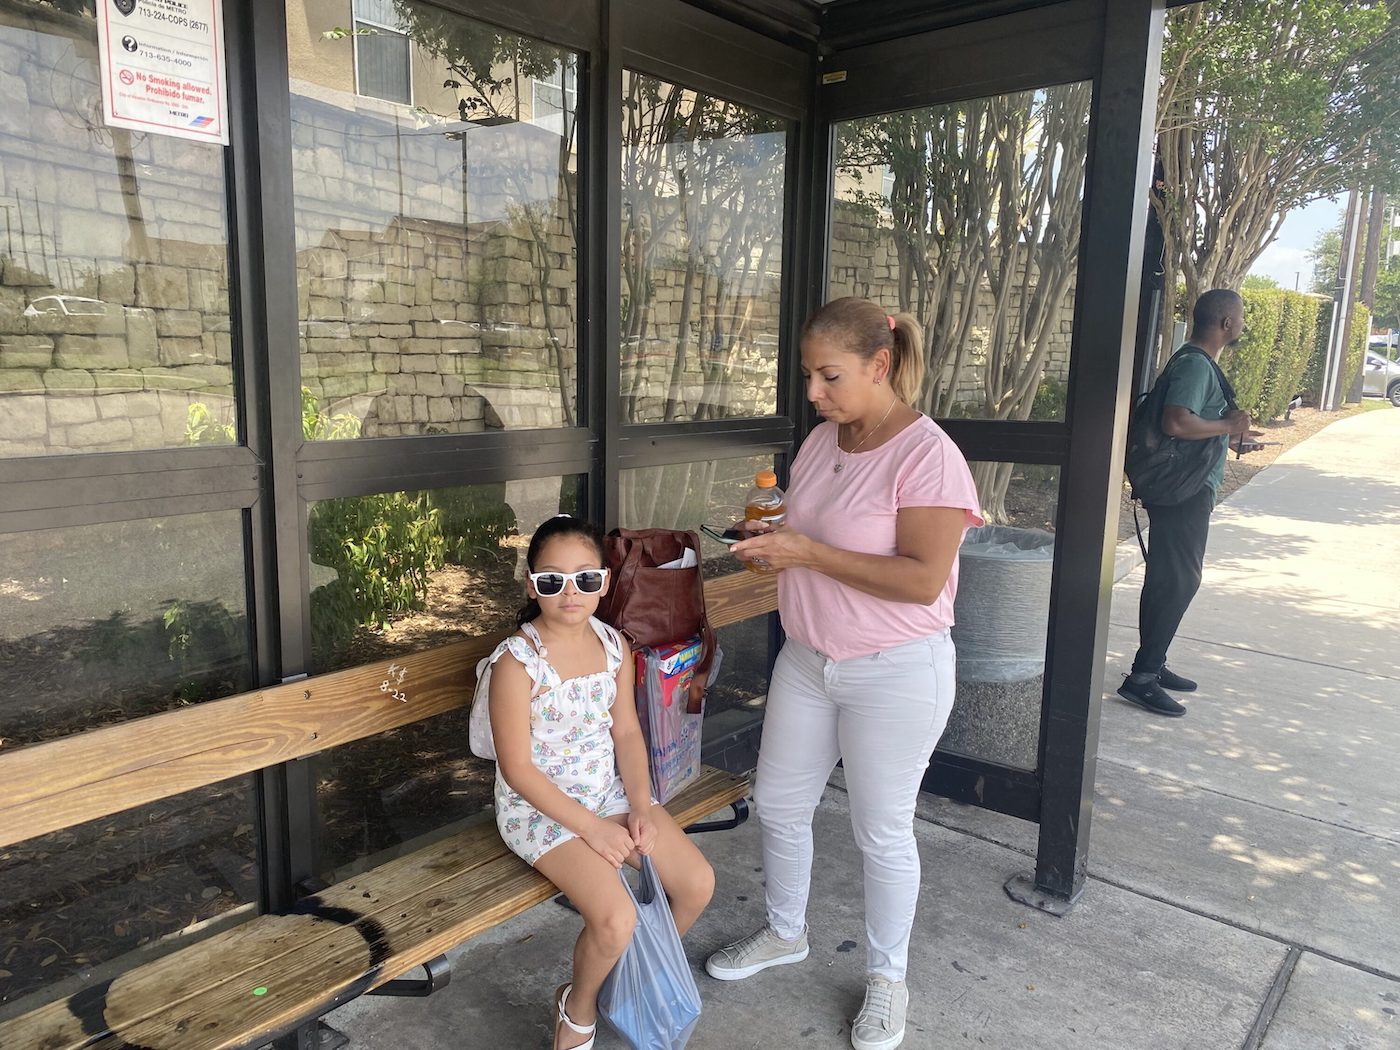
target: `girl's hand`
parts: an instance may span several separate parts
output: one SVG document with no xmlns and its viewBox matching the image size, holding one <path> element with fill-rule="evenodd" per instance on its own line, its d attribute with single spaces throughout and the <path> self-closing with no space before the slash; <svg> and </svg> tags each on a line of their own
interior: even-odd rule
<svg viewBox="0 0 1400 1050">
<path fill-rule="evenodd" d="M 633 837 L 628 830 L 611 820 L 597 819 L 591 829 L 582 836 L 587 844 L 600 856 L 616 869 L 620 868 L 635 847 Z"/>
<path fill-rule="evenodd" d="M 774 570 L 809 566 L 813 564 L 816 544 L 807 536 L 780 525 L 732 545 L 729 550 L 744 561 L 761 560 Z"/>
<path fill-rule="evenodd" d="M 642 855 L 649 855 L 654 847 L 657 836 L 657 829 L 648 805 L 644 810 L 633 809 L 627 816 L 627 829 L 635 845 L 636 851 Z"/>
</svg>

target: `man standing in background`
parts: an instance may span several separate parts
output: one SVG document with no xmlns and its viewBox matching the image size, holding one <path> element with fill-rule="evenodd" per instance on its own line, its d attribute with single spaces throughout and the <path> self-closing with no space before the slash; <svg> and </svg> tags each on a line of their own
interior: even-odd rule
<svg viewBox="0 0 1400 1050">
<path fill-rule="evenodd" d="M 1215 463 L 1199 492 L 1177 504 L 1167 506 L 1144 504 L 1151 520 L 1139 614 L 1139 645 L 1131 671 L 1117 691 L 1120 697 L 1153 713 L 1174 717 L 1185 715 L 1185 708 L 1166 691 L 1191 692 L 1197 684 L 1166 667 L 1166 653 L 1200 584 L 1210 519 L 1223 478 L 1226 453 L 1232 436 L 1240 437 L 1242 451 L 1248 451 L 1250 415 L 1231 406 L 1216 363 L 1225 348 L 1236 345 L 1244 331 L 1244 304 L 1238 293 L 1218 288 L 1204 293 L 1194 305 L 1191 335 L 1186 345 L 1203 353 L 1177 351 L 1157 382 L 1168 382 L 1160 424 L 1163 434 L 1180 440 L 1216 442 Z"/>
</svg>

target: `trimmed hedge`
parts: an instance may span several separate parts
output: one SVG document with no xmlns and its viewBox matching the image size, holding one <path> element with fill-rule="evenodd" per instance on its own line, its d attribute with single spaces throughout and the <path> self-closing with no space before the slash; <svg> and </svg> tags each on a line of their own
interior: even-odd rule
<svg viewBox="0 0 1400 1050">
<path fill-rule="evenodd" d="M 1256 417 L 1265 421 L 1277 418 L 1286 411 L 1290 402 L 1303 388 L 1304 377 L 1316 352 L 1315 331 L 1322 301 L 1315 296 L 1284 292 L 1282 299 L 1282 316 L 1274 353 L 1270 354 L 1268 370 Z"/>
<path fill-rule="evenodd" d="M 1334 305 L 1332 300 L 1324 299 L 1319 302 L 1318 316 L 1314 328 L 1314 348 L 1303 382 L 1302 389 L 1305 400 L 1314 405 L 1319 404 L 1327 348 L 1331 330 Z"/>
<path fill-rule="evenodd" d="M 1334 305 L 1332 301 L 1323 299 L 1320 303 L 1315 329 L 1314 350 L 1301 387 L 1306 400 L 1315 405 L 1319 403 L 1327 348 L 1331 332 Z M 1370 331 L 1370 311 L 1364 304 L 1358 303 L 1354 306 L 1351 337 L 1347 350 L 1345 369 L 1340 388 L 1343 400 L 1362 367 Z"/>
<path fill-rule="evenodd" d="M 1272 359 L 1276 354 L 1284 308 L 1284 292 L 1276 290 L 1247 290 L 1242 293 L 1245 307 L 1245 335 L 1221 363 L 1235 389 L 1237 405 L 1254 416 L 1265 419 L 1260 412 Z"/>
<path fill-rule="evenodd" d="M 1235 388 L 1239 406 L 1264 423 L 1281 416 L 1294 396 L 1307 388 L 1310 364 L 1316 359 L 1318 313 L 1327 300 L 1310 294 L 1274 289 L 1248 289 L 1241 293 L 1245 306 L 1245 336 L 1223 361 L 1222 366 Z"/>
<path fill-rule="evenodd" d="M 1371 312 L 1365 305 L 1358 303 L 1354 308 L 1351 336 L 1348 346 L 1344 379 L 1341 389 L 1343 398 L 1351 389 L 1363 367 L 1365 352 L 1369 342 Z"/>
</svg>

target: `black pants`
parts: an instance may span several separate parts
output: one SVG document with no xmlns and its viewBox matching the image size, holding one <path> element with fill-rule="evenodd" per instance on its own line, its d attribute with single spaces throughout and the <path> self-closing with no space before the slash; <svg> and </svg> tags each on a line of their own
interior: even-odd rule
<svg viewBox="0 0 1400 1050">
<path fill-rule="evenodd" d="M 1215 492 L 1207 485 L 1199 494 L 1175 506 L 1147 506 L 1150 522 L 1145 577 L 1140 598 L 1139 621 L 1140 645 L 1132 666 L 1133 672 L 1158 673 L 1165 664 L 1167 652 L 1185 613 L 1199 588 L 1210 519 L 1215 500 Z"/>
</svg>

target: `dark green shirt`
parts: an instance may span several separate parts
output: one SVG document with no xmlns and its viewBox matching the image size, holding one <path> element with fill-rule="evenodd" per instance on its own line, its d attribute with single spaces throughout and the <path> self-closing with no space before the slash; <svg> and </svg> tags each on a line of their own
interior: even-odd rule
<svg viewBox="0 0 1400 1050">
<path fill-rule="evenodd" d="M 1213 421 L 1221 420 L 1228 411 L 1228 404 L 1211 362 L 1198 354 L 1188 354 L 1175 361 L 1170 367 L 1171 377 L 1164 404 L 1184 407 L 1202 419 Z M 1229 435 L 1222 435 L 1217 438 L 1204 439 L 1218 442 L 1220 449 L 1216 464 L 1206 482 L 1214 493 L 1222 485 Z"/>
</svg>

